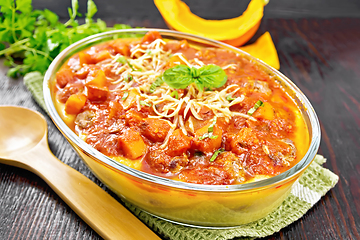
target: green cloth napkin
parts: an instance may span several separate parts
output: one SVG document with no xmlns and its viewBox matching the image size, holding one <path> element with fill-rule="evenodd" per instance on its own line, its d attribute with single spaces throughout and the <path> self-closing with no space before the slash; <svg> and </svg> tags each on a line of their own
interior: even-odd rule
<svg viewBox="0 0 360 240">
<path fill-rule="evenodd" d="M 291 192 L 282 205 L 269 215 L 257 221 L 237 227 L 229 229 L 213 230 L 188 227 L 171 223 L 153 216 L 137 208 L 133 205 L 129 203 L 124 203 L 134 214 L 156 232 L 165 238 L 171 239 L 188 240 L 203 240 L 207 239 L 218 240 L 224 240 L 239 237 L 246 239 L 269 236 L 287 226 L 300 218 L 332 188 L 338 183 L 338 176 L 327 169 L 321 166 L 327 160 L 322 156 L 318 154 L 313 162 L 304 173 L 302 177 L 295 183 Z M 46 109 L 42 91 L 42 85 L 43 77 L 38 73 L 30 73 L 24 77 L 25 84 L 32 94 L 34 98 L 42 108 Z"/>
</svg>

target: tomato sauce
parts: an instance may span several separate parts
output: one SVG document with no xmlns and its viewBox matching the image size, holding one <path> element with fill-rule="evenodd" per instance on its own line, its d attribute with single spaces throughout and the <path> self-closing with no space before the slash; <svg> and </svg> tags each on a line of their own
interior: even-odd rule
<svg viewBox="0 0 360 240">
<path fill-rule="evenodd" d="M 148 173 L 190 183 L 220 185 L 239 184 L 277 175 L 291 168 L 303 157 L 308 147 L 308 132 L 298 107 L 274 77 L 270 75 L 257 64 L 238 54 L 222 49 L 190 46 L 186 41 L 160 41 L 162 36 L 150 31 L 143 39 L 119 39 L 94 46 L 72 56 L 57 73 L 55 90 L 57 109 L 68 126 L 90 145 L 104 154 L 122 163 Z M 187 109 L 188 100 L 179 103 L 191 91 L 190 87 L 183 89 L 171 89 L 163 82 L 161 86 L 179 104 L 178 114 L 171 116 L 175 109 L 165 110 L 172 104 L 170 100 L 162 100 L 164 93 L 147 91 L 144 87 L 148 78 L 173 66 L 186 63 L 204 65 L 214 64 L 223 68 L 227 76 L 227 81 L 223 87 L 196 93 L 200 95 L 213 92 L 215 97 L 228 87 L 233 94 L 225 96 L 229 104 L 237 98 L 239 103 L 231 105 L 226 111 L 230 112 L 231 117 L 225 117 L 199 100 L 191 110 Z M 249 111 L 259 100 L 261 104 L 250 117 Z M 158 61 L 159 52 L 164 53 L 163 61 Z M 225 101 L 219 100 L 219 107 Z M 150 49 L 151 42 L 155 47 Z"/>
</svg>

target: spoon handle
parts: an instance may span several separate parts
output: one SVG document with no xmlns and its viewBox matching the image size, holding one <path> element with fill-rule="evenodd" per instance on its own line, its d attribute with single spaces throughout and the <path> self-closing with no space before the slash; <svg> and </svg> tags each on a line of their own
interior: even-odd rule
<svg viewBox="0 0 360 240">
<path fill-rule="evenodd" d="M 17 159 L 28 166 L 21 166 L 35 173 L 48 183 L 51 188 L 93 229 L 101 236 L 105 239 L 160 239 L 160 238 L 116 200 L 97 185 L 79 172 L 58 160 L 48 148 L 47 142 L 43 142 L 30 151 L 17 157 Z"/>
</svg>

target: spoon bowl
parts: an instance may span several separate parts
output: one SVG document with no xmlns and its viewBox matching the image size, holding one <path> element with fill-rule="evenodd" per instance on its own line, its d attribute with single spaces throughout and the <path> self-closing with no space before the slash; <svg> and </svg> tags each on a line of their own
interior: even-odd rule
<svg viewBox="0 0 360 240">
<path fill-rule="evenodd" d="M 47 133 L 47 125 L 45 119 L 38 113 L 24 108 L 8 106 L 5 106 L 0 108 L 0 157 L 5 158 L 19 153 L 23 153 L 31 149 L 36 146 Z"/>
<path fill-rule="evenodd" d="M 0 163 L 11 165 L 29 170 L 41 177 L 81 218 L 101 236 L 105 239 L 161 239 L 123 206 L 92 181 L 74 169 L 63 163 L 52 154 L 48 146 L 47 137 L 47 124 L 45 118 L 40 114 L 29 109 L 15 106 L 0 106 Z"/>
</svg>

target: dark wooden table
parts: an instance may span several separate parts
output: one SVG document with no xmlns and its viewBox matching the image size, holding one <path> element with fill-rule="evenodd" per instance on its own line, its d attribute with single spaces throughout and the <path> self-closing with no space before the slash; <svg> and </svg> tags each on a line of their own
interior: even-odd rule
<svg viewBox="0 0 360 240">
<path fill-rule="evenodd" d="M 275 14 L 269 10 L 263 21 L 259 30 L 254 39 L 266 31 L 270 32 L 278 51 L 282 72 L 295 82 L 311 101 L 321 122 L 322 138 L 319 152 L 328 159 L 324 166 L 340 176 L 339 183 L 299 220 L 266 239 L 360 239 L 360 74 L 360 5 L 355 1 L 347 1 L 349 17 L 340 6 L 338 11 L 345 16 L 330 14 L 335 8 L 329 5 L 319 16 L 306 14 L 302 17 L 298 15 L 294 17 Z M 102 239 L 77 216 L 49 187 L 45 182 L 33 173 L 17 168 L 0 164 L 0 239 Z M 67 164 L 76 169 L 108 191 L 104 185 L 92 175 L 41 108 L 37 105 L 25 87 L 22 79 L 10 79 L 6 77 L 6 69 L 0 61 L 0 105 L 20 105 L 40 111 L 47 119 L 49 127 L 49 141 L 51 149 L 57 157 Z M 157 27 L 166 28 L 166 26 L 153 5 L 148 15 L 118 18 L 114 16 L 107 21 L 111 23 L 118 21 L 136 26 Z M 105 7 L 99 9 L 106 12 Z"/>
</svg>

